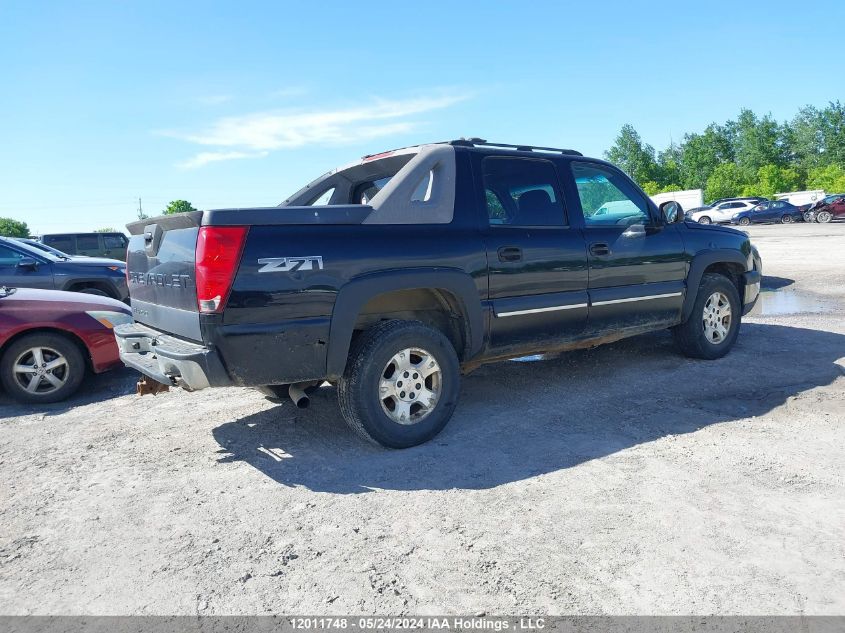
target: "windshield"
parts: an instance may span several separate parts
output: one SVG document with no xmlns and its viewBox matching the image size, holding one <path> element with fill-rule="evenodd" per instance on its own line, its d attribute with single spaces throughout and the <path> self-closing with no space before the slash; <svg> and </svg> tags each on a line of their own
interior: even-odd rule
<svg viewBox="0 0 845 633">
<path fill-rule="evenodd" d="M 46 259 L 50 261 L 60 261 L 64 259 L 71 259 L 65 255 L 61 257 L 57 256 L 50 252 L 42 250 L 22 241 L 14 240 L 15 244 L 15 248 L 24 251 L 28 254 Z"/>
<path fill-rule="evenodd" d="M 39 250 L 40 251 L 52 254 L 61 259 L 68 260 L 72 258 L 69 255 L 61 251 L 50 246 L 34 240 L 22 239 L 20 242 L 31 247 Z"/>
</svg>

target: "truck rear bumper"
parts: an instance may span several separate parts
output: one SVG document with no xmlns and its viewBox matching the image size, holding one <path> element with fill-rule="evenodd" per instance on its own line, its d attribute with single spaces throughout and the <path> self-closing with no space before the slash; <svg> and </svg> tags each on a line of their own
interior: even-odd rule
<svg viewBox="0 0 845 633">
<path fill-rule="evenodd" d="M 130 323 L 115 327 L 114 332 L 122 362 L 159 382 L 170 385 L 179 386 L 192 391 L 210 387 L 229 386 L 233 384 L 215 350 L 201 344 L 189 342 L 157 331 L 139 323 Z"/>
</svg>

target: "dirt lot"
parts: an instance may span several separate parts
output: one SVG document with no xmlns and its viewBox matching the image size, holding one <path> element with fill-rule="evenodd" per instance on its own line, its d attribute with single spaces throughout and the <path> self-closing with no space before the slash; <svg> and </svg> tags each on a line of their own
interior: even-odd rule
<svg viewBox="0 0 845 633">
<path fill-rule="evenodd" d="M 845 612 L 845 468 L 845 224 L 751 227 L 764 261 L 766 294 L 760 306 L 745 322 L 735 351 L 715 362 L 687 360 L 674 352 L 666 332 L 540 362 L 507 362 L 485 367 L 465 378 L 461 403 L 447 431 L 430 444 L 406 451 L 386 451 L 364 444 L 344 426 L 331 387 L 323 388 L 307 411 L 269 404 L 254 390 L 230 389 L 139 398 L 132 393 L 135 377 L 129 370 L 100 377 L 69 403 L 33 410 L 0 398 L 0 613 L 9 614 L 494 613 L 646 613 L 839 614 Z"/>
</svg>

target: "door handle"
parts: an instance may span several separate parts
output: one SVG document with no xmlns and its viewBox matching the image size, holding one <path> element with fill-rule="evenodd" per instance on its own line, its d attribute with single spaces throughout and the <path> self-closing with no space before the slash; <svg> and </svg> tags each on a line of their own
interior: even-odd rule
<svg viewBox="0 0 845 633">
<path fill-rule="evenodd" d="M 522 252 L 520 248 L 516 247 L 503 247 L 498 249 L 498 257 L 501 262 L 516 262 L 522 260 Z"/>
<path fill-rule="evenodd" d="M 592 243 L 589 248 L 590 255 L 599 256 L 607 256 L 611 254 L 611 250 L 608 243 Z"/>
</svg>

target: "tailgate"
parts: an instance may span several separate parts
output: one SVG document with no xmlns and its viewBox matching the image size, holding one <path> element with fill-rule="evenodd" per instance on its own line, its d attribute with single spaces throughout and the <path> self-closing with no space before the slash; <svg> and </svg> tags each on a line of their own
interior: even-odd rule
<svg viewBox="0 0 845 633">
<path fill-rule="evenodd" d="M 202 340 L 195 282 L 195 250 L 202 215 L 200 211 L 144 220 L 127 225 L 131 235 L 127 251 L 127 273 L 133 316 L 136 321 L 158 330 L 196 341 Z"/>
</svg>

